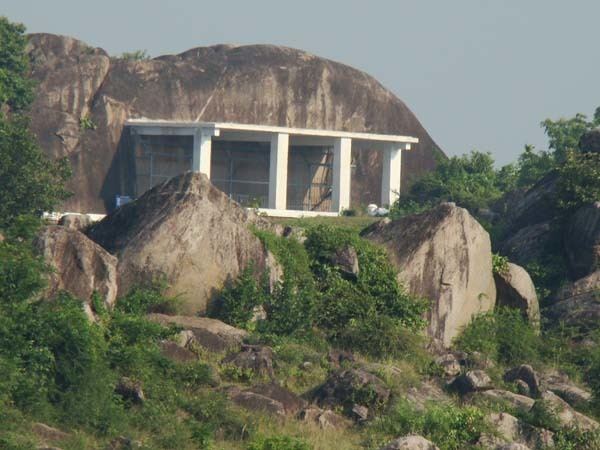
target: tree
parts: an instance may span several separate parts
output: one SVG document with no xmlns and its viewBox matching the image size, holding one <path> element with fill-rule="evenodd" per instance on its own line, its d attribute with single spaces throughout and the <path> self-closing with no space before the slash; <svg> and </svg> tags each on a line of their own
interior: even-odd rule
<svg viewBox="0 0 600 450">
<path fill-rule="evenodd" d="M 68 194 L 63 185 L 71 173 L 66 159 L 54 161 L 50 159 L 43 153 L 29 129 L 29 121 L 25 113 L 33 98 L 33 82 L 27 78 L 29 71 L 28 61 L 25 51 L 26 40 L 23 26 L 9 22 L 6 18 L 0 17 L 0 99 L 0 227 L 7 227 L 21 214 L 37 214 L 54 208 L 58 202 L 66 198 Z"/>
</svg>

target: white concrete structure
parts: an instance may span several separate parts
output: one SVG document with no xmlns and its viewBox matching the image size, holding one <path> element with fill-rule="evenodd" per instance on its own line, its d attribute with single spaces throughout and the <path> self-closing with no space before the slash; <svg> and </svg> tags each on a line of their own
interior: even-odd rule
<svg viewBox="0 0 600 450">
<path fill-rule="evenodd" d="M 399 197 L 401 182 L 401 161 L 402 151 L 410 150 L 411 145 L 418 142 L 418 138 L 406 136 L 363 133 L 230 123 L 169 121 L 165 120 L 130 119 L 125 124 L 137 138 L 141 136 L 189 136 L 193 138 L 191 165 L 191 170 L 205 173 L 212 181 L 211 171 L 212 149 L 215 139 L 219 142 L 251 142 L 264 143 L 269 152 L 268 165 L 268 179 L 263 182 L 228 179 L 229 183 L 251 183 L 268 185 L 268 198 L 265 202 L 268 207 L 259 209 L 271 215 L 284 216 L 336 215 L 350 207 L 352 151 L 364 149 L 378 150 L 383 152 L 383 163 L 381 199 L 381 205 L 390 205 Z M 292 210 L 288 208 L 289 200 L 289 187 L 290 151 L 292 147 L 302 149 L 311 148 L 311 146 L 331 149 L 329 166 L 322 161 L 312 166 L 326 166 L 332 169 L 330 188 L 331 206 L 329 211 L 320 211 Z"/>
</svg>

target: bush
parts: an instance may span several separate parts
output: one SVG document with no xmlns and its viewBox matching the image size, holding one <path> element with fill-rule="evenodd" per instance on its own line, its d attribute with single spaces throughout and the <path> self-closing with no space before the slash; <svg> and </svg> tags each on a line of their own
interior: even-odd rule
<svg viewBox="0 0 600 450">
<path fill-rule="evenodd" d="M 236 327 L 249 328 L 252 319 L 256 308 L 264 305 L 267 301 L 269 286 L 268 274 L 266 272 L 261 280 L 257 281 L 253 263 L 243 270 L 239 278 L 229 286 L 223 289 L 218 298 L 211 307 L 209 315 Z"/>
<path fill-rule="evenodd" d="M 541 342 L 540 338 L 526 320 L 519 309 L 501 308 L 494 312 L 483 314 L 476 317 L 470 323 L 454 341 L 454 347 L 467 352 L 479 352 L 491 359 L 507 365 L 537 362 L 540 358 Z"/>
<path fill-rule="evenodd" d="M 559 179 L 558 183 L 557 202 L 560 209 L 567 211 L 573 211 L 584 205 L 592 203 L 600 199 L 600 153 L 584 153 L 575 151 L 571 151 L 567 153 L 565 161 L 558 169 Z"/>
<path fill-rule="evenodd" d="M 284 435 L 276 435 L 274 436 L 257 438 L 257 440 L 249 445 L 248 450 L 310 450 L 311 448 L 307 442 L 301 439 Z"/>
<path fill-rule="evenodd" d="M 179 308 L 180 302 L 178 298 L 174 297 L 168 297 L 164 295 L 167 286 L 164 281 L 156 281 L 150 287 L 141 286 L 137 286 L 132 289 L 123 297 L 119 298 L 116 304 L 116 310 L 123 313 L 134 315 L 144 315 L 150 313 L 176 314 Z"/>
<path fill-rule="evenodd" d="M 500 255 L 495 252 L 492 256 L 492 267 L 493 273 L 498 274 L 506 274 L 509 269 L 508 262 L 509 264 L 508 258 Z"/>
<path fill-rule="evenodd" d="M 428 404 L 424 411 L 419 411 L 406 400 L 399 400 L 386 415 L 373 421 L 372 430 L 379 434 L 384 434 L 387 439 L 410 434 L 417 434 L 422 435 L 432 441 L 442 450 L 461 450 L 476 442 L 484 431 L 488 431 L 488 426 L 486 425 L 484 413 L 476 407 L 460 407 L 451 403 L 435 404 Z"/>
</svg>

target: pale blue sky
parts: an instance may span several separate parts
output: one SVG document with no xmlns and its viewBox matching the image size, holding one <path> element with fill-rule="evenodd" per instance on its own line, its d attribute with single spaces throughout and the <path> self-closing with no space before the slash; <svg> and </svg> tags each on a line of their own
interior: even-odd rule
<svg viewBox="0 0 600 450">
<path fill-rule="evenodd" d="M 547 142 L 538 124 L 547 117 L 556 118 L 581 112 L 591 115 L 600 102 L 600 71 L 599 36 L 600 0 L 465 0 L 329 1 L 298 0 L 294 1 L 226 0 L 206 1 L 168 0 L 0 0 L 0 13 L 25 24 L 30 32 L 49 32 L 73 36 L 113 53 L 145 48 L 152 56 L 183 51 L 191 47 L 222 43 L 268 43 L 295 47 L 354 66 L 371 74 L 406 102 L 440 146 L 449 154 L 459 154 L 475 149 L 490 151 L 501 164 L 514 160 L 526 142 L 543 149 Z"/>
</svg>

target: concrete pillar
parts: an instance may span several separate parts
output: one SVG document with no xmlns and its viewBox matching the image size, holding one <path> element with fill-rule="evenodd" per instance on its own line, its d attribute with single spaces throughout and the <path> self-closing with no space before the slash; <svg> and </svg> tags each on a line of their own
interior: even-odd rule
<svg viewBox="0 0 600 450">
<path fill-rule="evenodd" d="M 402 150 L 410 148 L 409 144 L 392 143 L 385 146 L 383 153 L 383 170 L 382 177 L 381 200 L 381 206 L 390 206 L 400 197 L 401 183 L 401 164 Z"/>
<path fill-rule="evenodd" d="M 351 168 L 351 138 L 336 138 L 333 151 L 333 176 L 332 199 L 332 212 L 339 212 L 350 207 L 350 190 Z"/>
<path fill-rule="evenodd" d="M 287 209 L 287 183 L 289 140 L 289 135 L 285 133 L 276 133 L 271 136 L 270 151 L 269 183 L 268 202 L 268 207 L 272 209 L 284 210 Z"/>
<path fill-rule="evenodd" d="M 212 136 L 214 133 L 209 130 L 199 128 L 194 135 L 193 144 L 193 149 L 192 170 L 195 172 L 205 173 L 210 180 L 210 178 L 212 143 Z"/>
</svg>

